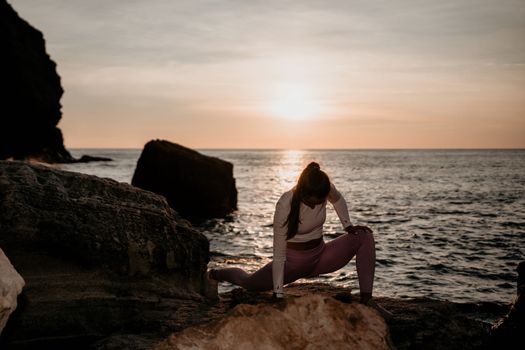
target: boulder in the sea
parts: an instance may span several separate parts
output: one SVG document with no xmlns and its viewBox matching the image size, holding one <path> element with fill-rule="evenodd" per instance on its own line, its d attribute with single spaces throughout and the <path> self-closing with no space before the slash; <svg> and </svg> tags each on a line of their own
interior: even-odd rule
<svg viewBox="0 0 525 350">
<path fill-rule="evenodd" d="M 79 159 L 77 159 L 73 162 L 80 163 L 84 163 L 102 161 L 112 161 L 112 159 L 107 157 L 93 156 L 88 155 L 84 155 Z"/>
<path fill-rule="evenodd" d="M 65 148 L 61 131 L 57 126 L 62 116 L 60 100 L 63 93 L 59 76 L 56 70 L 56 65 L 46 52 L 43 34 L 21 18 L 5 0 L 0 0 L 0 45 L 2 53 L 0 57 L 0 121 L 0 159 L 12 158 L 17 159 L 33 158 L 45 162 L 70 162 L 74 159 Z"/>
<path fill-rule="evenodd" d="M 4 253 L 2 249 L 0 249 L 0 334 L 1 334 L 11 314 L 17 308 L 17 297 L 22 291 L 25 284 L 24 279 L 20 276 Z"/>
<path fill-rule="evenodd" d="M 146 144 L 138 161 L 132 181 L 132 185 L 163 195 L 171 206 L 184 217 L 194 222 L 216 217 L 222 217 L 237 209 L 237 191 L 233 174 L 233 165 L 229 162 L 217 158 L 204 155 L 194 150 L 163 140 L 154 140 Z"/>
<path fill-rule="evenodd" d="M 357 303 L 351 304 L 346 304 L 329 297 L 323 297 L 319 295 L 307 295 L 285 302 L 281 309 L 274 306 L 261 304 L 257 305 L 240 304 L 235 307 L 230 315 L 211 323 L 186 329 L 181 332 L 173 334 L 164 342 L 157 346 L 155 350 L 182 349 L 326 349 L 391 349 L 388 327 L 383 319 L 372 309 Z"/>
</svg>

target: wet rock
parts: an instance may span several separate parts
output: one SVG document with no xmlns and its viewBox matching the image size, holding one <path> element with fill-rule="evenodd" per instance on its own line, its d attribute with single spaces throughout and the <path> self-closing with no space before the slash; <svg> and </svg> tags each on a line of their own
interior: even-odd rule
<svg viewBox="0 0 525 350">
<path fill-rule="evenodd" d="M 194 222 L 198 222 L 205 219 L 224 216 L 237 209 L 237 192 L 233 175 L 233 165 L 219 158 L 206 156 L 188 148 L 164 140 L 154 140 L 146 144 L 138 161 L 132 181 L 132 185 L 163 195 L 171 206 L 184 217 Z"/>
<path fill-rule="evenodd" d="M 86 155 L 84 155 L 79 159 L 74 160 L 74 162 L 79 163 L 83 163 L 99 161 L 112 161 L 112 159 L 107 157 L 102 157 Z"/>
<path fill-rule="evenodd" d="M 162 196 L 122 183 L 93 176 L 59 170 L 46 166 L 14 161 L 0 161 L 0 245 L 27 283 L 22 296 L 24 301 L 12 316 L 2 336 L 2 341 L 13 347 L 29 347 L 34 345 L 84 347 L 111 334 L 132 334 L 172 332 L 184 326 L 197 315 L 195 311 L 203 303 L 204 275 L 209 257 L 208 240 L 177 215 Z"/>
<path fill-rule="evenodd" d="M 510 308 L 508 313 L 494 324 L 491 330 L 491 344 L 495 347 L 509 349 L 521 349 L 525 346 L 522 337 L 525 332 L 525 261 L 521 261 L 518 265 L 516 269 L 518 273 L 517 286 L 517 295 Z"/>
<path fill-rule="evenodd" d="M 0 45 L 2 53 L 0 57 L 0 84 L 2 93 L 0 95 L 0 159 L 12 158 L 17 159 L 33 158 L 41 161 L 53 163 L 69 162 L 74 159 L 64 147 L 62 133 L 57 126 L 62 116 L 60 100 L 63 93 L 59 76 L 56 70 L 56 65 L 46 52 L 44 39 L 42 33 L 33 27 L 19 16 L 5 0 L 0 0 Z"/>
<path fill-rule="evenodd" d="M 170 336 L 168 340 L 158 345 L 155 349 L 159 350 L 174 349 L 253 349 L 257 348 L 278 349 L 319 349 L 323 348 L 336 349 L 347 349 L 351 348 L 362 349 L 391 349 L 388 337 L 388 329 L 384 320 L 372 309 L 357 303 L 351 304 L 345 304 L 332 298 L 310 294 L 300 297 L 286 300 L 278 307 L 262 304 L 256 305 L 242 304 L 235 307 L 231 313 L 218 321 L 208 324 L 191 328 Z"/>
<path fill-rule="evenodd" d="M 23 279 L 14 268 L 4 253 L 2 249 L 0 249 L 0 334 L 1 334 L 11 314 L 17 308 L 17 298 L 25 284 Z"/>
</svg>

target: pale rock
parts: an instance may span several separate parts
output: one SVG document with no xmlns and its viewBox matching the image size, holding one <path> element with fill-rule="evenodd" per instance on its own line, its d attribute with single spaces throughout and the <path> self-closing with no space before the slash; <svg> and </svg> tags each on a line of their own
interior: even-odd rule
<svg viewBox="0 0 525 350">
<path fill-rule="evenodd" d="M 283 310 L 271 305 L 260 304 L 256 305 L 240 304 L 233 309 L 232 313 L 217 321 L 207 324 L 186 329 L 178 333 L 173 334 L 165 341 L 156 346 L 155 350 L 179 349 L 319 349 L 391 349 L 388 327 L 383 319 L 375 310 L 357 303 L 346 304 L 329 297 L 309 294 L 286 302 Z"/>
<path fill-rule="evenodd" d="M 11 314 L 17 308 L 17 297 L 21 292 L 25 284 L 24 280 L 14 268 L 1 248 L 0 250 L 0 335 L 4 328 Z"/>
</svg>

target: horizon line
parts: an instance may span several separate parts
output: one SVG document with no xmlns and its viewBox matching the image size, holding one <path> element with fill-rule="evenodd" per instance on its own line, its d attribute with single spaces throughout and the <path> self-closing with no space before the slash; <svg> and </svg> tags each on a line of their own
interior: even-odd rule
<svg viewBox="0 0 525 350">
<path fill-rule="evenodd" d="M 372 150 L 383 151 L 395 151 L 397 150 L 402 151 L 406 150 L 407 151 L 427 150 L 431 151 L 448 150 L 468 151 L 469 150 L 473 151 L 480 150 L 525 150 L 525 147 L 521 148 L 509 147 L 489 147 L 491 148 L 483 147 L 463 147 L 421 148 L 379 148 L 381 147 L 375 148 L 245 148 L 211 147 L 198 148 L 200 147 L 189 147 L 180 145 L 184 147 L 196 150 L 224 150 L 239 151 L 243 150 L 248 151 L 353 151 L 351 150 L 360 151 L 368 151 Z M 140 150 L 145 147 L 69 147 L 68 150 Z"/>
</svg>

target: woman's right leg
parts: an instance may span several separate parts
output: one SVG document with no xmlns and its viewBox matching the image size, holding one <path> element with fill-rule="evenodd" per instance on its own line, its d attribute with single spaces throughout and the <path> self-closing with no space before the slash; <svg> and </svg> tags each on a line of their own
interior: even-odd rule
<svg viewBox="0 0 525 350">
<path fill-rule="evenodd" d="M 243 287 L 248 290 L 255 291 L 264 291 L 273 289 L 273 280 L 272 267 L 273 262 L 270 262 L 265 265 L 253 273 L 249 273 L 239 268 L 228 268 L 214 269 L 211 277 L 221 281 L 226 281 Z M 323 253 L 324 247 L 324 243 L 313 249 L 306 251 L 300 251 L 289 249 L 286 252 L 286 261 L 284 267 L 284 277 L 283 282 L 285 285 L 304 277 L 308 276 L 318 263 L 320 257 Z"/>
</svg>

